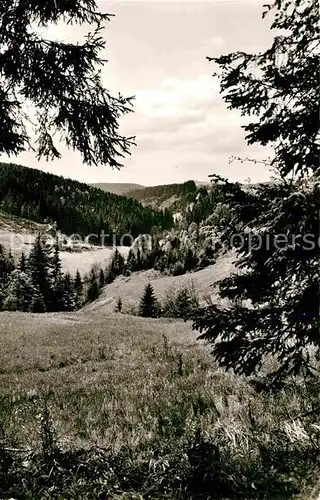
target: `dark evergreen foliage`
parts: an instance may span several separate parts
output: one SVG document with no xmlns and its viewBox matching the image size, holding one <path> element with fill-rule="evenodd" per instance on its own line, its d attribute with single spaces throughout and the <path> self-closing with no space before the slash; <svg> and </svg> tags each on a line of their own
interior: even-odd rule
<svg viewBox="0 0 320 500">
<path fill-rule="evenodd" d="M 125 266 L 125 260 L 124 258 L 117 248 L 116 248 L 110 264 L 110 271 L 113 276 L 118 276 L 122 274 L 123 274 Z"/>
<path fill-rule="evenodd" d="M 316 93 L 318 88 L 318 60 L 316 49 L 319 45 L 318 11 L 316 1 L 279 1 L 274 5 L 275 19 L 272 28 L 285 29 L 285 33 L 275 38 L 271 48 L 262 54 L 254 55 L 239 53 L 231 54 L 213 59 L 222 69 L 221 90 L 230 107 L 240 109 L 245 115 L 256 114 L 259 119 L 245 127 L 249 143 L 275 144 L 275 158 L 272 162 L 283 178 L 280 184 L 267 185 L 245 192 L 240 185 L 219 181 L 219 189 L 223 191 L 232 206 L 232 220 L 222 235 L 227 245 L 232 246 L 231 237 L 237 234 L 238 267 L 242 272 L 220 282 L 220 296 L 231 300 L 229 308 L 214 304 L 198 310 L 194 318 L 194 326 L 203 334 L 199 337 L 213 342 L 213 355 L 221 365 L 247 375 L 254 373 L 268 357 L 272 356 L 279 362 L 271 376 L 274 383 L 291 373 L 315 374 L 313 359 L 320 357 L 319 317 L 320 287 L 319 212 L 320 208 L 319 181 L 319 149 L 317 138 L 319 128 L 318 105 Z M 292 181 L 285 180 L 284 174 L 293 174 Z M 294 178 L 294 174 L 306 177 L 299 181 Z"/>
<path fill-rule="evenodd" d="M 66 273 L 63 278 L 62 283 L 63 284 L 61 306 L 60 310 L 65 311 L 74 311 L 77 307 L 77 295 L 75 290 L 74 283 L 70 274 L 71 273 Z"/>
<path fill-rule="evenodd" d="M 101 68 L 106 61 L 100 56 L 106 45 L 102 32 L 102 23 L 110 20 L 112 15 L 99 12 L 97 4 L 94 0 L 79 0 L 68 2 L 60 0 L 52 2 L 48 0 L 18 1 L 2 0 L 0 7 L 0 71 L 1 77 L 0 106 L 1 123 L 0 152 L 10 155 L 19 153 L 31 147 L 36 148 L 38 158 L 52 159 L 61 157 L 54 138 L 57 134 L 68 147 L 80 151 L 84 163 L 96 165 L 100 164 L 120 168 L 119 159 L 129 153 L 130 146 L 134 143 L 133 138 L 125 138 L 119 134 L 119 118 L 132 110 L 131 98 L 124 98 L 120 94 L 115 98 L 102 85 Z M 75 43 L 50 40 L 41 36 L 41 31 L 62 21 L 66 21 L 70 24 L 90 25 L 90 31 L 85 37 L 84 42 Z M 29 109 L 35 109 L 37 114 L 36 141 L 32 144 L 27 125 L 34 117 L 27 114 Z M 26 100 L 30 103 L 29 107 L 24 106 Z M 43 30 L 36 30 L 37 26 Z"/>
<path fill-rule="evenodd" d="M 269 7 L 269 16 L 274 15 L 271 29 L 279 32 L 275 34 L 272 46 L 262 53 L 252 54 L 239 51 L 218 57 L 208 59 L 215 62 L 221 68 L 221 92 L 230 109 L 239 109 L 243 115 L 258 116 L 259 120 L 254 120 L 243 127 L 246 132 L 248 144 L 258 143 L 264 145 L 270 144 L 275 147 L 275 156 L 271 163 L 280 169 L 281 174 L 286 175 L 293 173 L 301 175 L 319 171 L 319 39 L 319 6 L 317 0 L 279 0 Z"/>
<path fill-rule="evenodd" d="M 41 296 L 39 291 L 37 289 L 37 292 L 35 296 L 33 297 L 30 308 L 30 311 L 34 313 L 43 313 L 47 311 L 46 305 L 45 305 L 43 297 Z"/>
<path fill-rule="evenodd" d="M 2 245 L 0 245 L 0 305 L 2 305 L 3 300 L 5 296 L 6 290 L 6 288 L 10 274 L 12 270 L 8 255 L 6 253 Z"/>
<path fill-rule="evenodd" d="M 186 320 L 190 319 L 195 312 L 199 307 L 199 300 L 196 292 L 194 288 L 189 286 L 190 287 L 182 287 L 177 290 L 168 290 L 168 291 L 161 304 L 161 315 L 167 317 L 174 318 L 178 318 Z"/>
<path fill-rule="evenodd" d="M 30 311 L 30 306 L 34 298 L 35 294 L 35 290 L 28 275 L 23 271 L 18 268 L 18 269 L 11 271 L 5 290 L 5 294 L 3 302 L 3 309 L 7 310 L 16 311 L 21 311 L 26 312 Z"/>
<path fill-rule="evenodd" d="M 25 252 L 22 252 L 18 267 L 21 272 L 26 272 L 26 257 L 24 253 Z"/>
<path fill-rule="evenodd" d="M 109 284 L 113 282 L 117 276 L 111 269 L 111 266 L 109 265 L 106 270 L 105 273 L 105 284 Z"/>
<path fill-rule="evenodd" d="M 27 259 L 23 253 L 15 270 L 12 254 L 6 252 L 0 247 L 0 308 L 6 310 L 43 313 L 41 312 L 73 311 L 83 305 L 83 285 L 81 277 L 78 271 L 74 281 L 69 273 L 63 274 L 61 268 L 61 263 L 57 244 L 51 247 L 46 236 L 39 234 L 36 238 L 28 258 Z"/>
<path fill-rule="evenodd" d="M 54 301 L 52 285 L 52 257 L 51 253 L 52 249 L 41 234 L 38 235 L 30 252 L 27 265 L 32 284 L 37 291 L 38 291 L 43 302 L 46 310 L 51 310 Z"/>
<path fill-rule="evenodd" d="M 130 272 L 131 271 L 135 271 L 137 268 L 137 260 L 135 255 L 132 249 L 130 249 L 127 256 L 126 265 Z"/>
<path fill-rule="evenodd" d="M 119 297 L 116 304 L 115 312 L 121 313 L 122 312 L 122 308 L 123 306 L 121 298 Z"/>
<path fill-rule="evenodd" d="M 77 308 L 79 308 L 81 307 L 83 303 L 83 299 L 84 291 L 83 281 L 79 272 L 79 270 L 77 270 L 76 275 L 74 281 L 74 288 L 76 295 L 76 300 Z"/>
<path fill-rule="evenodd" d="M 151 284 L 150 283 L 146 285 L 143 295 L 140 301 L 139 310 L 139 315 L 145 317 L 157 317 L 158 313 L 158 303 L 157 299 L 154 294 L 154 290 Z"/>
<path fill-rule="evenodd" d="M 105 284 L 105 274 L 103 270 L 104 269 L 100 269 L 99 276 L 99 285 L 101 289 Z"/>
<path fill-rule="evenodd" d="M 52 267 L 52 278 L 54 283 L 56 283 L 60 278 L 62 273 L 61 269 L 61 262 L 59 252 L 59 247 L 58 242 L 57 240 L 53 247 Z"/>
<path fill-rule="evenodd" d="M 237 266 L 244 271 L 220 282 L 220 296 L 231 300 L 234 305 L 225 309 L 215 305 L 199 310 L 194 319 L 194 325 L 204 334 L 200 337 L 214 342 L 214 355 L 223 365 L 234 369 L 240 373 L 250 374 L 263 362 L 266 356 L 271 354 L 280 361 L 281 368 L 277 370 L 277 377 L 308 366 L 309 358 L 309 347 L 313 346 L 314 353 L 320 350 L 319 333 L 320 273 L 319 222 L 320 196 L 317 184 L 308 182 L 276 187 L 262 187 L 256 192 L 254 204 L 247 200 L 257 211 L 253 219 L 242 224 L 241 230 L 236 231 L 245 210 L 244 196 L 235 208 L 234 226 L 225 232 L 225 241 L 230 243 L 230 230 L 244 243 L 237 250 L 241 258 Z"/>
<path fill-rule="evenodd" d="M 197 189 L 196 185 L 194 181 L 189 181 L 179 184 L 171 184 L 155 186 L 150 186 L 145 188 L 129 191 L 126 196 L 134 198 L 139 201 L 155 198 L 161 202 L 162 200 L 167 199 L 173 196 L 181 197 L 196 193 Z"/>
<path fill-rule="evenodd" d="M 186 224 L 188 225 L 193 222 L 198 224 L 206 219 L 212 213 L 216 206 L 219 199 L 219 193 L 212 189 L 200 188 L 198 192 L 197 197 L 194 204 L 192 206 L 192 210 L 190 207 L 186 212 L 185 218 L 186 220 Z"/>
<path fill-rule="evenodd" d="M 33 169 L 16 165 L 0 163 L 0 208 L 11 214 L 28 218 L 37 222 L 53 221 L 57 224 L 57 229 L 66 234 L 79 234 L 83 239 L 91 233 L 97 234 L 97 240 L 89 241 L 100 245 L 100 233 L 104 230 L 105 238 L 104 244 L 113 244 L 113 231 L 119 237 L 128 233 L 135 237 L 142 233 L 150 233 L 154 225 L 166 229 L 172 227 L 173 222 L 171 214 L 153 210 L 143 206 L 135 200 L 105 192 L 82 183 Z"/>
<path fill-rule="evenodd" d="M 87 298 L 86 302 L 92 302 L 99 298 L 100 292 L 100 288 L 97 277 L 94 270 L 92 269 L 90 276 L 89 284 L 87 292 Z"/>
</svg>

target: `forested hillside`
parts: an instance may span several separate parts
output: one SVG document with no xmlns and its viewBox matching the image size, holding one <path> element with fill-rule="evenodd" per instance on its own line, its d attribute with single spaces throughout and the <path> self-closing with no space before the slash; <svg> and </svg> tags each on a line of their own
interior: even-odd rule
<svg viewBox="0 0 320 500">
<path fill-rule="evenodd" d="M 198 190 L 194 181 L 191 180 L 186 182 L 165 185 L 151 186 L 140 189 L 132 190 L 126 193 L 126 197 L 131 197 L 142 203 L 146 206 L 150 206 L 155 209 L 164 209 L 166 208 L 173 212 L 185 209 L 190 203 L 194 202 Z"/>
<path fill-rule="evenodd" d="M 100 189 L 106 192 L 112 193 L 123 196 L 127 194 L 127 193 L 131 191 L 145 188 L 146 187 L 139 184 L 129 183 L 90 183 L 92 186 Z"/>
<path fill-rule="evenodd" d="M 111 194 L 77 181 L 46 173 L 39 170 L 12 164 L 0 163 L 0 209 L 8 213 L 38 222 L 53 221 L 57 223 L 57 229 L 67 234 L 79 234 L 84 237 L 90 233 L 100 233 L 103 229 L 106 234 L 114 232 L 118 235 L 129 233 L 135 236 L 142 232 L 150 233 L 152 228 L 169 229 L 172 225 L 172 217 L 169 212 L 156 211 L 148 207 L 144 207 L 134 199 Z"/>
</svg>

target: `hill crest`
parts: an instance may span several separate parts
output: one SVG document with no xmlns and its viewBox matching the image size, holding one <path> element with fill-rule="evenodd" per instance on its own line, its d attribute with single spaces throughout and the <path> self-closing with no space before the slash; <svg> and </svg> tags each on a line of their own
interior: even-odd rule
<svg viewBox="0 0 320 500">
<path fill-rule="evenodd" d="M 147 188 L 146 187 L 146 186 L 134 183 L 90 183 L 89 185 L 96 188 L 106 192 L 112 193 L 118 195 L 125 195 L 130 191 Z"/>
</svg>

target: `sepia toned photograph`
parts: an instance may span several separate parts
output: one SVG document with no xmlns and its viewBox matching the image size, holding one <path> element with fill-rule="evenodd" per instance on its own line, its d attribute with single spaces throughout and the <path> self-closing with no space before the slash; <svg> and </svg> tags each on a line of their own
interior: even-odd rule
<svg viewBox="0 0 320 500">
<path fill-rule="evenodd" d="M 318 0 L 0 0 L 0 500 L 320 500 L 320 6 Z"/>
</svg>

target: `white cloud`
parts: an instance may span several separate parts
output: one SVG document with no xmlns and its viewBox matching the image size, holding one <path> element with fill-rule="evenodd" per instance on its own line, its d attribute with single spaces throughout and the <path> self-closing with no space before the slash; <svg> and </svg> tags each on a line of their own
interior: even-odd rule
<svg viewBox="0 0 320 500">
<path fill-rule="evenodd" d="M 200 75 L 196 80 L 183 80 L 176 78 L 166 78 L 162 83 L 159 89 L 148 89 L 137 93 L 136 106 L 136 112 L 134 120 L 127 120 L 127 125 L 137 136 L 139 150 L 156 151 L 162 151 L 164 144 L 169 144 L 172 151 L 177 154 L 181 151 L 187 150 L 196 156 L 198 151 L 205 151 L 209 154 L 215 151 L 229 151 L 232 155 L 245 147 L 240 127 L 241 123 L 239 113 L 228 111 L 219 93 L 217 84 L 212 77 L 205 75 Z"/>
<path fill-rule="evenodd" d="M 184 80 L 174 77 L 170 77 L 164 79 L 159 89 L 147 89 L 136 92 L 136 111 L 144 116 L 151 117 L 184 117 L 197 115 L 199 111 L 199 106 L 206 104 L 214 99 L 215 94 L 217 95 L 218 89 L 213 79 L 210 75 L 199 75 L 196 79 Z"/>
<path fill-rule="evenodd" d="M 250 174 L 255 180 L 259 170 L 248 163 L 237 165 L 228 163 L 230 155 L 249 156 L 261 158 L 262 152 L 266 155 L 264 148 L 252 146 L 248 152 L 244 131 L 240 128 L 244 121 L 239 112 L 228 110 L 219 92 L 218 83 L 210 75 L 200 74 L 198 78 L 185 80 L 174 77 L 166 77 L 158 88 L 141 90 L 136 96 L 136 112 L 134 117 L 127 119 L 126 127 L 137 136 L 137 148 L 133 151 L 132 158 L 126 163 L 131 170 L 138 167 L 145 176 L 152 165 L 152 183 L 170 182 L 170 179 L 183 180 L 190 178 L 204 179 L 214 171 L 234 178 L 234 172 L 238 169 L 237 177 L 243 180 Z M 262 176 L 265 180 L 266 171 Z"/>
</svg>

